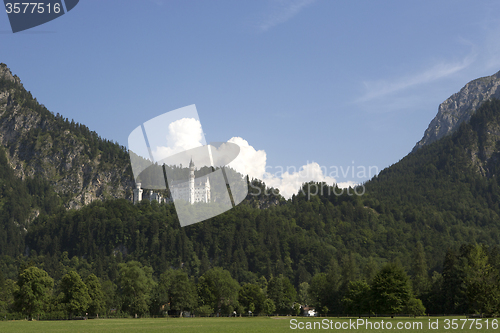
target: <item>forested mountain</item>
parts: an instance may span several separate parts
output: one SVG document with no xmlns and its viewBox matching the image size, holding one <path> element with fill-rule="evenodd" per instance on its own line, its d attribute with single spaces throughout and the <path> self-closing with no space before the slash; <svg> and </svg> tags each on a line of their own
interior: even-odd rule
<svg viewBox="0 0 500 333">
<path fill-rule="evenodd" d="M 429 267 L 440 272 L 442 268 L 442 259 L 449 248 L 457 248 L 466 241 L 494 245 L 499 243 L 500 216 L 498 181 L 498 154 L 497 143 L 500 139 L 500 101 L 494 100 L 483 105 L 468 123 L 464 123 L 456 133 L 409 155 L 365 184 L 365 194 L 361 196 L 323 184 L 307 183 L 292 199 L 264 210 L 256 208 L 251 194 L 245 203 L 205 222 L 180 229 L 172 206 L 145 203 L 135 206 L 126 201 L 108 201 L 87 206 L 78 211 L 66 211 L 50 216 L 40 216 L 28 230 L 26 245 L 39 254 L 55 255 L 66 250 L 70 255 L 100 260 L 120 249 L 122 254 L 151 265 L 160 273 L 166 265 L 174 267 L 185 266 L 194 277 L 211 265 L 227 268 L 238 281 L 250 281 L 258 277 L 284 274 L 298 285 L 316 273 L 325 271 L 333 259 L 339 263 L 352 255 L 360 273 L 371 260 L 380 263 L 397 259 L 410 269 L 412 254 L 418 242 L 423 244 Z M 265 196 L 265 187 L 257 189 L 254 181 L 251 188 L 254 194 Z"/>
<path fill-rule="evenodd" d="M 84 278 L 94 275 L 108 288 L 109 306 L 123 305 L 124 311 L 129 311 L 119 288 L 122 270 L 144 269 L 151 281 L 162 282 L 162 274 L 172 269 L 183 273 L 201 288 L 213 270 L 222 268 L 241 285 L 250 284 L 265 293 L 268 281 L 274 281 L 289 291 L 294 301 L 309 302 L 326 312 L 363 311 L 353 306 L 355 297 L 378 289 L 377 274 L 396 274 L 406 286 L 405 273 L 410 275 L 413 288 L 405 291 L 405 301 L 419 309 L 414 296 L 420 297 L 427 308 L 437 312 L 474 310 L 481 306 L 465 288 L 473 271 L 488 271 L 487 280 L 499 282 L 498 245 L 500 240 L 499 172 L 500 154 L 500 101 L 494 100 L 482 103 L 475 113 L 453 133 L 408 155 L 356 190 L 364 195 L 356 195 L 353 189 L 342 189 L 323 183 L 307 183 L 288 201 L 258 180 L 249 181 L 250 194 L 244 202 L 233 209 L 204 222 L 180 228 L 173 205 L 146 201 L 135 205 L 125 198 L 132 179 L 127 155 L 123 148 L 100 138 L 85 127 L 53 115 L 37 103 L 2 64 L 0 107 L 1 142 L 0 151 L 0 269 L 4 279 L 17 280 L 19 273 L 31 266 L 43 268 L 54 281 L 56 293 L 68 271 L 75 270 Z M 448 294 L 455 293 L 461 297 L 453 306 L 438 306 Z M 88 201 L 83 199 L 86 193 L 103 200 Z M 199 290 L 200 299 L 213 297 Z M 272 293 L 261 299 L 261 311 L 266 297 L 273 299 Z M 487 305 L 491 314 L 497 303 Z M 390 309 L 375 302 L 379 309 Z M 109 187 L 119 190 L 107 193 Z M 70 160 L 63 160 L 63 156 L 72 156 Z"/>
<path fill-rule="evenodd" d="M 452 133 L 458 129 L 462 122 L 467 122 L 475 111 L 481 106 L 483 102 L 487 101 L 493 98 L 500 99 L 500 71 L 493 75 L 476 79 L 468 83 L 458 92 L 451 96 L 439 105 L 438 112 L 434 119 L 430 123 L 424 134 L 423 138 L 417 143 L 413 149 L 415 151 L 424 146 L 442 138 L 443 137 Z"/>
<path fill-rule="evenodd" d="M 5 64 L 0 63 L 0 144 L 6 148 L 8 162 L 19 178 L 26 179 L 37 175 L 48 181 L 64 199 L 64 203 L 67 207 L 78 208 L 97 199 L 114 198 L 130 198 L 133 181 L 129 158 L 126 148 L 101 138 L 85 126 L 68 119 L 59 114 L 55 115 L 38 102 L 22 85 L 20 79 L 12 74 Z"/>
<path fill-rule="evenodd" d="M 488 244 L 498 244 L 500 233 L 499 187 L 500 115 L 500 103 L 497 99 L 484 103 L 471 118 L 469 122 L 464 122 L 456 132 L 407 156 L 397 163 L 383 171 L 366 184 L 367 196 L 366 204 L 379 212 L 405 223 L 411 229 L 414 238 L 430 245 L 429 251 L 442 251 L 449 247 L 455 247 L 464 242 L 478 242 Z M 441 257 L 443 252 L 433 253 Z"/>
</svg>

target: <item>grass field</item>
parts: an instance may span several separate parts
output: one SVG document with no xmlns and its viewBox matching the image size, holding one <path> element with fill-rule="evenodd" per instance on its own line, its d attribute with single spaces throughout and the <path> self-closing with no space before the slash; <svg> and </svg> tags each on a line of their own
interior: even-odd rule
<svg viewBox="0 0 500 333">
<path fill-rule="evenodd" d="M 445 332 L 500 332 L 500 327 L 492 327 L 492 319 L 486 320 L 464 322 L 465 317 L 448 317 L 430 318 L 431 323 L 438 323 L 438 329 L 429 329 L 429 318 L 377 318 L 365 319 L 373 324 L 371 329 L 364 326 L 355 329 L 352 325 L 358 319 L 334 318 L 275 317 L 255 317 L 251 318 L 188 318 L 134 319 L 100 319 L 81 321 L 6 321 L 0 322 L 0 332 L 5 333 L 16 332 L 117 332 L 121 333 L 132 332 L 235 332 L 239 333 L 250 332 L 261 332 L 266 333 L 300 331 L 315 331 L 360 332 L 407 331 L 440 333 Z M 314 321 L 319 323 L 314 327 Z M 398 323 L 402 329 L 397 328 Z M 488 323 L 489 329 L 485 328 Z M 482 325 L 480 329 L 478 323 Z M 406 324 L 407 329 L 403 329 Z"/>
</svg>

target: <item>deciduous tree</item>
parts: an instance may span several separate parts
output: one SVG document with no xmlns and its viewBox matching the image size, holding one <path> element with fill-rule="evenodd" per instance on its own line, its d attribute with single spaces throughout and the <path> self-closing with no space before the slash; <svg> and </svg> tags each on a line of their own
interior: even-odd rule
<svg viewBox="0 0 500 333">
<path fill-rule="evenodd" d="M 98 315 L 106 311 L 106 306 L 104 293 L 103 293 L 101 284 L 98 278 L 94 274 L 90 274 L 85 280 L 85 284 L 87 287 L 90 298 L 90 302 L 88 308 L 88 312 L 93 315 Z"/>
<path fill-rule="evenodd" d="M 88 306 L 91 301 L 91 299 L 88 292 L 88 288 L 82 280 L 79 274 L 75 271 L 70 271 L 62 277 L 60 288 L 64 296 L 62 301 L 65 305 L 70 317 L 74 314 L 80 314 L 87 310 Z"/>
<path fill-rule="evenodd" d="M 389 263 L 382 268 L 374 278 L 371 286 L 373 306 L 376 313 L 391 314 L 400 313 L 412 296 L 412 292 L 408 277 L 406 273 L 402 267 L 394 263 Z"/>
<path fill-rule="evenodd" d="M 122 305 L 123 310 L 132 315 L 143 315 L 148 311 L 151 292 L 155 284 L 152 275 L 153 272 L 151 267 L 147 266 L 142 267 L 142 264 L 136 261 L 131 261 L 119 265 L 120 269 L 118 279 L 123 302 Z"/>
<path fill-rule="evenodd" d="M 169 269 L 161 275 L 159 284 L 166 292 L 168 301 L 170 305 L 170 309 L 180 311 L 181 315 L 186 310 L 193 310 L 197 304 L 197 298 L 196 289 L 193 282 L 189 278 L 185 271 Z"/>
<path fill-rule="evenodd" d="M 31 318 L 36 315 L 43 314 L 45 306 L 51 294 L 54 283 L 53 279 L 43 270 L 37 267 L 31 266 L 22 271 L 18 279 L 18 283 L 19 289 L 15 295 L 16 304 L 19 311 Z"/>
<path fill-rule="evenodd" d="M 237 305 L 237 300 L 239 288 L 238 282 L 232 278 L 229 272 L 219 267 L 215 267 L 204 273 L 200 278 L 197 286 L 198 288 L 198 294 L 200 297 L 200 305 L 207 305 L 211 306 L 214 312 L 218 313 L 228 309 L 231 306 Z"/>
</svg>

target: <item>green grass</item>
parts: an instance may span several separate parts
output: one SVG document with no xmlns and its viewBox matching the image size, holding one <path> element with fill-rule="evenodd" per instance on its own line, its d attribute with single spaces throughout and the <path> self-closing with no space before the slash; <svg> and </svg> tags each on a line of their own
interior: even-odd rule
<svg viewBox="0 0 500 333">
<path fill-rule="evenodd" d="M 316 324 L 316 329 L 307 329 L 307 322 L 313 328 L 314 322 L 332 321 L 334 326 L 337 321 L 339 326 L 344 322 L 349 323 L 349 319 L 341 318 L 269 317 L 255 317 L 251 318 L 188 318 L 134 319 L 100 319 L 81 321 L 7 321 L 0 322 L 0 332 L 80 332 L 115 332 L 119 333 L 132 332 L 224 332 L 251 333 L 262 332 L 266 333 L 300 331 L 329 331 L 324 329 L 319 329 L 319 324 Z M 378 322 L 380 326 L 383 319 L 385 325 L 390 322 L 393 326 L 391 330 L 395 332 L 405 331 L 441 333 L 448 332 L 500 332 L 500 326 L 496 329 L 491 327 L 491 319 L 489 319 L 489 329 L 483 329 L 469 328 L 471 321 L 467 322 L 466 326 L 462 329 L 463 320 L 466 317 L 430 317 L 431 322 L 439 321 L 439 329 L 429 329 L 429 317 L 420 318 L 376 318 L 366 319 L 374 324 Z M 330 331 L 343 332 L 359 332 L 363 331 L 378 332 L 391 331 L 388 329 L 368 329 L 364 328 L 356 329 L 334 329 Z M 422 323 L 422 328 L 415 328 L 400 330 L 396 328 L 397 322 L 407 323 L 413 325 L 418 322 Z M 454 329 L 444 329 L 445 319 L 454 320 L 458 327 Z M 296 323 L 303 322 L 304 329 L 291 329 L 291 319 L 297 319 Z M 350 319 L 355 322 L 357 318 Z"/>
</svg>

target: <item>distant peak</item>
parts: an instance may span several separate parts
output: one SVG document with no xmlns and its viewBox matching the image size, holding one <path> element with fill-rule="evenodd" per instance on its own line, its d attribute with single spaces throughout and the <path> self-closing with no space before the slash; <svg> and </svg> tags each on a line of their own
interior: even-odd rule
<svg viewBox="0 0 500 333">
<path fill-rule="evenodd" d="M 11 70 L 9 69 L 5 63 L 0 63 L 0 81 L 5 80 L 13 82 L 19 84 L 21 84 L 19 77 L 16 77 L 18 76 L 12 74 Z"/>
<path fill-rule="evenodd" d="M 425 132 L 423 137 L 415 146 L 412 151 L 413 152 L 424 146 L 440 139 L 445 136 L 454 132 L 459 127 L 462 122 L 469 120 L 471 116 L 483 102 L 495 98 L 500 99 L 500 71 L 493 75 L 476 79 L 466 84 L 459 92 L 452 95 L 439 106 L 437 115 L 431 122 Z"/>
</svg>

